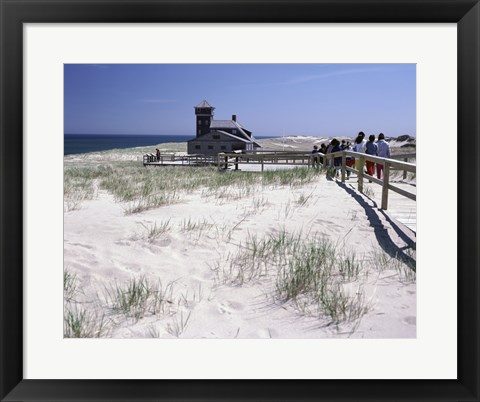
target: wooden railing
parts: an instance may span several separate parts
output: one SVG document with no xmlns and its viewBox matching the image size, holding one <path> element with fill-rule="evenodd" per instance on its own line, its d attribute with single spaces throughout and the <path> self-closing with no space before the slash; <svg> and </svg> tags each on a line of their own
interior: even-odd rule
<svg viewBox="0 0 480 402">
<path fill-rule="evenodd" d="M 261 170 L 263 173 L 265 165 L 287 165 L 312 166 L 313 161 L 310 154 L 300 153 L 282 153 L 273 152 L 266 154 L 251 154 L 229 153 L 230 154 L 222 153 L 217 155 L 217 165 L 219 169 L 226 169 L 230 165 L 234 165 L 236 170 L 238 170 L 238 166 L 242 164 L 257 165 L 261 165 Z"/>
<path fill-rule="evenodd" d="M 366 179 L 382 186 L 382 196 L 381 209 L 388 209 L 388 192 L 393 191 L 412 200 L 416 200 L 416 195 L 398 187 L 390 183 L 391 172 L 395 170 L 399 170 L 403 171 L 403 179 L 407 178 L 407 172 L 416 173 L 416 164 L 397 160 L 395 159 L 412 159 L 416 158 L 416 154 L 406 154 L 394 156 L 391 158 L 382 158 L 366 154 L 349 151 L 341 151 L 336 153 L 324 154 L 286 153 L 280 152 L 256 154 L 241 154 L 237 153 L 221 154 L 217 154 L 217 165 L 219 169 L 226 169 L 232 164 L 237 171 L 240 164 L 260 164 L 263 173 L 265 165 L 300 165 L 312 167 L 334 165 L 334 158 L 342 158 L 341 169 L 341 181 L 345 183 L 347 171 L 356 173 L 358 178 L 358 190 L 363 194 L 364 180 Z M 382 180 L 365 173 L 365 169 L 366 161 L 370 161 L 384 166 Z M 346 166 L 346 160 L 347 156 L 351 156 L 359 161 L 358 170 L 353 167 Z M 318 162 L 323 160 L 323 164 Z M 326 174 L 330 174 L 329 169 Z"/>
<path fill-rule="evenodd" d="M 366 154 L 349 151 L 343 151 L 324 155 L 326 156 L 327 165 L 333 166 L 335 158 L 342 157 L 341 170 L 341 181 L 345 182 L 346 171 L 355 172 L 358 178 L 358 191 L 362 193 L 365 179 L 382 186 L 382 194 L 381 209 L 388 210 L 388 190 L 393 191 L 412 200 L 416 201 L 416 194 L 411 193 L 394 185 L 390 184 L 391 170 L 403 170 L 403 177 L 406 178 L 407 172 L 416 173 L 416 164 L 396 160 L 392 158 L 382 158 Z M 370 161 L 384 166 L 382 180 L 369 175 L 365 172 L 366 161 Z M 358 170 L 353 167 L 346 167 L 346 156 L 350 156 L 359 161 Z M 397 158 L 401 158 L 406 159 L 415 157 L 415 154 L 398 155 Z M 327 174 L 330 174 L 330 170 L 327 170 Z"/>
<path fill-rule="evenodd" d="M 237 171 L 241 164 L 253 164 L 260 165 L 263 173 L 265 165 L 286 165 L 314 167 L 319 166 L 334 166 L 334 158 L 341 158 L 341 165 L 339 169 L 341 173 L 341 181 L 346 182 L 346 172 L 356 173 L 358 178 L 358 191 L 363 192 L 365 179 L 382 186 L 382 194 L 381 209 L 388 209 L 388 192 L 393 191 L 412 200 L 416 200 L 416 195 L 390 183 L 391 172 L 395 170 L 403 171 L 403 179 L 407 177 L 408 172 L 416 174 L 416 164 L 410 163 L 404 160 L 416 158 L 416 154 L 406 154 L 393 156 L 389 158 L 382 158 L 362 153 L 358 153 L 351 151 L 341 151 L 336 153 L 324 154 L 319 153 L 315 154 L 294 152 L 290 153 L 278 152 L 254 154 L 232 153 L 223 153 L 216 155 L 188 155 L 162 154 L 159 159 L 153 154 L 146 154 L 143 158 L 143 166 L 152 165 L 156 166 L 166 164 L 198 166 L 205 165 L 215 165 L 220 169 L 226 169 L 232 164 Z M 382 179 L 371 176 L 364 172 L 367 160 L 384 166 Z M 347 155 L 359 161 L 358 170 L 353 167 L 346 166 Z M 330 169 L 326 173 L 330 175 Z M 403 159 L 404 161 L 396 160 Z"/>
<path fill-rule="evenodd" d="M 402 160 L 405 162 L 409 162 L 409 160 L 414 159 L 416 160 L 416 153 L 408 153 L 406 154 L 397 155 L 393 155 L 392 154 L 391 159 L 395 159 Z M 403 175 L 403 179 L 406 179 L 407 177 L 407 172 L 408 171 L 404 170 Z"/>
<path fill-rule="evenodd" d="M 159 158 L 153 154 L 144 154 L 143 157 L 143 166 L 152 165 L 154 166 L 159 165 L 172 164 L 198 166 L 210 164 L 217 165 L 217 155 L 185 155 L 165 154 L 161 154 Z"/>
</svg>

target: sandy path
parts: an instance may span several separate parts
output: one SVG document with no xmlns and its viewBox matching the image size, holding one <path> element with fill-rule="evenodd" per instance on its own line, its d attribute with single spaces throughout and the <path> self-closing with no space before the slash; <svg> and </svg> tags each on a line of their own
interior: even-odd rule
<svg viewBox="0 0 480 402">
<path fill-rule="evenodd" d="M 102 300 L 105 288 L 115 283 L 122 284 L 134 277 L 145 277 L 152 281 L 160 279 L 163 285 L 174 282 L 171 298 L 163 314 L 147 315 L 139 320 L 106 314 L 113 324 L 109 336 L 124 338 L 151 337 L 218 338 L 315 338 L 331 337 L 408 338 L 416 337 L 416 286 L 414 282 L 402 280 L 394 270 L 372 271 L 362 288 L 370 310 L 359 320 L 334 326 L 330 318 L 300 314 L 290 302 L 282 304 L 272 298 L 275 283 L 273 275 L 232 286 L 224 273 L 229 270 L 231 260 L 246 243 L 248 238 L 265 236 L 283 231 L 302 234 L 306 238 L 323 235 L 344 249 L 355 250 L 360 256 L 383 249 L 392 254 L 407 245 L 406 239 L 384 215 L 372 207 L 368 199 L 350 194 L 337 183 L 322 176 L 317 183 L 300 188 L 259 188 L 249 196 L 243 195 L 241 189 L 228 191 L 223 199 L 213 195 L 207 197 L 199 190 L 181 197 L 181 202 L 132 215 L 125 215 L 125 205 L 115 203 L 112 196 L 100 190 L 96 199 L 84 202 L 80 209 L 65 213 L 65 268 L 78 276 L 82 294 L 77 298 L 81 305 L 105 309 L 103 304 L 92 300 Z M 148 239 L 148 229 L 165 225 L 167 229 L 155 238 Z M 355 291 L 356 283 L 346 284 Z"/>
</svg>

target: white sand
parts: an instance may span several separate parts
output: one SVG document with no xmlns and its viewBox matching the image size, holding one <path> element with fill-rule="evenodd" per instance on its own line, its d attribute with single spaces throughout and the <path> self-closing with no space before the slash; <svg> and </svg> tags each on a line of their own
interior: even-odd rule
<svg viewBox="0 0 480 402">
<path fill-rule="evenodd" d="M 132 215 L 125 215 L 125 204 L 115 202 L 111 194 L 98 189 L 93 200 L 83 202 L 78 210 L 65 212 L 64 254 L 66 271 L 78 276 L 80 293 L 75 297 L 76 305 L 105 315 L 110 330 L 107 336 L 122 338 L 160 337 L 165 338 L 320 338 L 341 337 L 366 338 L 416 338 L 416 284 L 391 269 L 380 271 L 372 267 L 371 256 L 384 249 L 390 252 L 396 248 L 400 251 L 414 235 L 408 232 L 406 237 L 366 198 L 344 188 L 337 182 L 321 176 L 318 181 L 301 188 L 258 188 L 248 196 L 240 194 L 236 200 L 207 197 L 199 190 L 181 196 L 181 202 Z M 369 311 L 359 319 L 335 325 L 329 317 L 316 313 L 302 313 L 290 302 L 283 303 L 273 298 L 275 275 L 253 280 L 242 285 L 231 285 L 221 272 L 228 269 L 233 258 L 250 236 L 263 237 L 283 231 L 302 234 L 307 239 L 322 235 L 338 245 L 339 250 L 354 250 L 359 258 L 364 260 L 365 271 L 370 273 L 359 282 L 342 282 L 344 289 L 352 294 L 360 292 Z M 144 276 L 152 282 L 160 279 L 163 285 L 173 282 L 173 292 L 163 314 L 147 314 L 138 320 L 111 313 L 102 305 L 106 288 L 116 283 L 122 285 L 132 278 Z M 169 229 L 154 239 L 148 239 L 148 229 L 168 222 Z M 73 166 L 80 161 L 95 161 L 96 155 L 65 157 L 66 165 Z M 183 231 L 182 227 L 189 219 L 191 223 L 201 223 L 202 229 Z M 161 168 L 156 168 L 161 181 Z"/>
</svg>

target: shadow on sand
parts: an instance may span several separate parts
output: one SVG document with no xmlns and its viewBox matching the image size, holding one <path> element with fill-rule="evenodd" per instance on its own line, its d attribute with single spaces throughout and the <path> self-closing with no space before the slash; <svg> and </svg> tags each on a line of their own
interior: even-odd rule
<svg viewBox="0 0 480 402">
<path fill-rule="evenodd" d="M 416 271 L 416 261 L 405 251 L 411 249 L 415 249 L 417 243 L 393 220 L 383 210 L 379 209 L 377 203 L 370 199 L 373 204 L 373 206 L 366 202 L 362 195 L 347 185 L 335 179 L 337 185 L 353 197 L 364 210 L 368 220 L 373 228 L 377 240 L 380 246 L 390 257 L 399 259 L 406 264 L 413 270 Z M 401 239 L 408 245 L 404 247 L 400 247 L 393 241 L 378 214 L 381 214 Z M 327 180 L 333 181 L 334 179 L 327 177 Z"/>
</svg>

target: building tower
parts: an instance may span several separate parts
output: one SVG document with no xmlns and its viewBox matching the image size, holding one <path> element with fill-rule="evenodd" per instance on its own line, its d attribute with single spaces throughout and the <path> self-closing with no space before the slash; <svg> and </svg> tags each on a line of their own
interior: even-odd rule
<svg viewBox="0 0 480 402">
<path fill-rule="evenodd" d="M 210 125 L 213 118 L 214 110 L 215 108 L 210 105 L 205 99 L 199 105 L 195 106 L 196 124 L 196 136 L 197 138 L 201 136 L 210 132 Z"/>
</svg>

